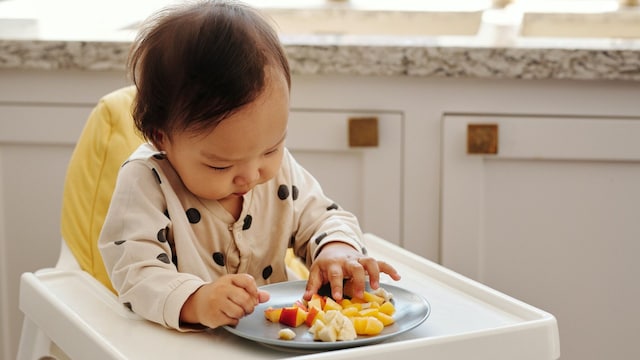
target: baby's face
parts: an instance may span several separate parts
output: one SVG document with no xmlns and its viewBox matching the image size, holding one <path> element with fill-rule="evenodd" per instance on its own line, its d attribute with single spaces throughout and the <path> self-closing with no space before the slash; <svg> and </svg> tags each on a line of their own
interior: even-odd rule
<svg viewBox="0 0 640 360">
<path fill-rule="evenodd" d="M 187 188 L 195 195 L 210 200 L 222 200 L 241 196 L 259 184 L 269 181 L 277 174 L 281 165 L 284 149 L 289 110 L 289 90 L 284 76 L 279 72 L 267 70 L 266 89 L 256 100 L 224 120 L 212 132 L 195 137 L 189 133 L 172 134 L 171 140 L 164 140 L 158 146 L 167 153 L 167 157 Z"/>
</svg>

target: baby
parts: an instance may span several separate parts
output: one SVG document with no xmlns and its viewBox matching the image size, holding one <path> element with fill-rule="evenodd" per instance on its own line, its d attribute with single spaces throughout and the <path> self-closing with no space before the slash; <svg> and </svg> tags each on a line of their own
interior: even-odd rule
<svg viewBox="0 0 640 360">
<path fill-rule="evenodd" d="M 134 152 L 121 168 L 109 210 L 99 241 L 99 247 L 112 283 L 123 303 L 144 318 L 181 331 L 235 324 L 270 296 L 258 286 L 288 280 L 284 255 L 289 247 L 311 270 L 303 298 L 308 299 L 328 282 L 334 299 L 343 297 L 343 281 L 349 281 L 355 296 L 362 296 L 367 280 L 373 289 L 379 286 L 380 273 L 386 273 L 395 281 L 401 277 L 391 265 L 367 256 L 357 219 L 325 196 L 316 180 L 296 162 L 285 146 L 291 79 L 287 59 L 276 33 L 258 11 L 240 3 L 224 1 L 199 1 L 167 8 L 148 19 L 133 44 L 129 66 L 137 91 L 133 112 L 135 125 L 147 141 Z"/>
</svg>

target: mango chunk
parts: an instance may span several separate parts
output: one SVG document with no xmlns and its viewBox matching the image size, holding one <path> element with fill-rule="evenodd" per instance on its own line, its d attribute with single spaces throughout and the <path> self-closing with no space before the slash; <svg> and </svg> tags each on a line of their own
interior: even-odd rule
<svg viewBox="0 0 640 360">
<path fill-rule="evenodd" d="M 366 335 L 370 336 L 379 334 L 383 330 L 384 326 L 381 321 L 374 317 L 353 317 L 352 320 L 355 330 L 358 335 Z"/>
<path fill-rule="evenodd" d="M 381 312 L 388 315 L 393 315 L 395 312 L 395 308 L 392 302 L 386 302 L 381 305 L 380 304 L 379 311 Z"/>
</svg>

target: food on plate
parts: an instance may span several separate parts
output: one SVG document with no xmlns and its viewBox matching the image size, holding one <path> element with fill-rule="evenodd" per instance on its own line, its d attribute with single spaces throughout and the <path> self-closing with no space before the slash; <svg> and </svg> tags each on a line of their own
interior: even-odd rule
<svg viewBox="0 0 640 360">
<path fill-rule="evenodd" d="M 292 327 L 297 327 L 303 324 L 307 317 L 307 312 L 303 309 L 296 306 L 286 307 L 281 309 L 281 313 L 279 319 L 279 323 Z"/>
<path fill-rule="evenodd" d="M 293 340 L 296 336 L 296 334 L 292 329 L 288 328 L 282 328 L 278 333 L 278 337 L 283 340 Z"/>
<path fill-rule="evenodd" d="M 310 328 L 309 330 L 314 336 L 314 340 L 317 340 L 325 342 L 344 341 L 352 340 L 357 337 L 356 330 L 352 321 L 338 310 L 327 310 L 323 319 L 317 319 Z"/>
<path fill-rule="evenodd" d="M 391 300 L 391 294 L 380 288 L 374 293 L 365 291 L 362 299 L 354 298 L 342 300 L 338 302 L 329 296 L 314 294 L 308 302 L 299 300 L 290 306 L 278 308 L 269 307 L 264 312 L 265 318 L 273 323 L 278 323 L 295 328 L 305 324 L 316 340 L 329 342 L 336 341 L 354 340 L 358 335 L 369 336 L 379 335 L 385 327 L 394 323 L 395 306 Z"/>
</svg>

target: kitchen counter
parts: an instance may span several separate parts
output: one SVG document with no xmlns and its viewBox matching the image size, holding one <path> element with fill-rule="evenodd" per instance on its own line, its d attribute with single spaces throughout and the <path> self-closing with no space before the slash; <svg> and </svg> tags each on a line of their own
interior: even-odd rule
<svg viewBox="0 0 640 360">
<path fill-rule="evenodd" d="M 620 80 L 640 81 L 640 38 L 579 38 L 522 36 L 519 31 L 520 24 L 501 20 L 499 14 L 493 17 L 485 16 L 476 35 L 444 36 L 392 35 L 388 36 L 347 34 L 337 35 L 296 35 L 282 34 L 282 40 L 290 60 L 293 74 L 308 75 L 342 74 L 376 76 L 395 76 L 457 78 Z M 141 18 L 124 14 L 119 17 L 119 23 L 112 26 L 88 19 L 78 26 L 44 28 L 30 19 L 0 19 L 0 69 L 123 71 L 130 45 L 135 36 L 135 23 Z"/>
</svg>

